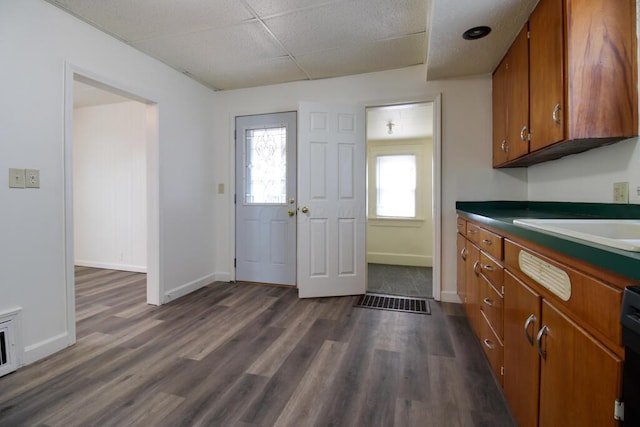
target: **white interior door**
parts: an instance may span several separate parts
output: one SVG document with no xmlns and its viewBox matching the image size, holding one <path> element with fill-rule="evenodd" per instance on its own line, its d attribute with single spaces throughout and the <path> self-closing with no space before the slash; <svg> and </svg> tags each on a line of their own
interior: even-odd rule
<svg viewBox="0 0 640 427">
<path fill-rule="evenodd" d="M 296 153 L 297 125 L 295 112 L 236 117 L 236 280 L 243 281 L 295 285 L 296 281 Z"/>
<path fill-rule="evenodd" d="M 365 228 L 366 224 L 365 205 L 365 111 L 363 106 L 352 106 L 309 103 L 301 103 L 299 107 L 298 187 L 298 285 L 300 298 L 363 294 L 366 286 Z"/>
</svg>

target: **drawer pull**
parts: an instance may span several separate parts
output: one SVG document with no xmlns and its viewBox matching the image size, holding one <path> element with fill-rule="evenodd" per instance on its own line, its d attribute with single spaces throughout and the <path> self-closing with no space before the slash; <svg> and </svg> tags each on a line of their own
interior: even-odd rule
<svg viewBox="0 0 640 427">
<path fill-rule="evenodd" d="M 469 234 L 474 234 L 478 233 L 478 230 L 474 229 L 471 229 L 466 232 Z"/>
<path fill-rule="evenodd" d="M 483 239 L 482 242 L 483 243 L 487 245 L 492 245 L 492 241 L 489 239 Z"/>
<path fill-rule="evenodd" d="M 536 342 L 536 348 L 538 352 L 542 359 L 546 359 L 546 357 L 547 351 L 542 349 L 542 337 L 548 334 L 548 328 L 545 324 L 540 330 L 537 335 Z"/>
<path fill-rule="evenodd" d="M 474 273 L 477 276 L 479 276 L 480 273 L 478 267 L 480 264 L 481 263 L 477 260 L 476 260 L 473 267 Z"/>
<path fill-rule="evenodd" d="M 468 253 L 468 250 L 465 248 L 463 248 L 460 253 L 462 259 L 466 261 Z"/>
<path fill-rule="evenodd" d="M 491 265 L 486 264 L 488 265 L 484 265 L 481 267 L 485 270 L 489 271 L 493 271 L 496 269 Z"/>
<path fill-rule="evenodd" d="M 493 302 L 488 298 L 486 296 L 483 300 L 484 303 L 490 307 L 493 307 L 494 306 Z"/>
<path fill-rule="evenodd" d="M 534 344 L 534 333 L 529 334 L 529 328 L 536 320 L 535 314 L 531 314 L 526 320 L 524 324 L 524 334 L 527 340 L 532 347 Z"/>
<path fill-rule="evenodd" d="M 493 345 L 489 339 L 484 339 L 483 342 L 488 349 L 493 350 L 494 348 L 494 343 Z"/>
</svg>

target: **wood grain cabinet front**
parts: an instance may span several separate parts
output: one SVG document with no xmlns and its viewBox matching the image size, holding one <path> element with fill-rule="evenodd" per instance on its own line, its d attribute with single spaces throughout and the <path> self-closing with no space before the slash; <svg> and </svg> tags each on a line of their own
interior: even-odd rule
<svg viewBox="0 0 640 427">
<path fill-rule="evenodd" d="M 637 60 L 636 43 L 636 0 L 540 0 L 529 20 L 525 39 L 520 34 L 494 73 L 493 99 L 494 113 L 494 167 L 515 167 L 528 166 L 615 142 L 638 134 Z M 528 85 L 525 97 L 522 83 L 526 78 L 509 77 L 510 73 L 516 76 L 525 75 L 524 71 L 502 70 L 503 64 L 524 64 L 524 60 L 513 60 L 528 54 L 526 80 Z M 509 114 L 515 116 L 517 121 L 523 123 L 520 142 L 515 130 L 509 131 Z M 513 109 L 510 104 L 515 102 L 511 97 L 515 92 L 522 101 Z M 501 138 L 506 139 L 506 145 L 496 142 Z"/>
<path fill-rule="evenodd" d="M 463 277 L 464 286 L 458 285 L 470 321 L 497 379 L 501 384 L 518 425 L 527 427 L 564 425 L 597 426 L 621 426 L 612 416 L 616 400 L 621 397 L 624 358 L 619 321 L 622 290 L 628 284 L 625 278 L 596 269 L 585 263 L 547 249 L 467 219 L 465 235 L 458 233 L 458 271 Z M 570 289 L 551 290 L 558 284 L 547 282 L 550 277 L 563 279 L 562 284 L 569 283 Z"/>
</svg>

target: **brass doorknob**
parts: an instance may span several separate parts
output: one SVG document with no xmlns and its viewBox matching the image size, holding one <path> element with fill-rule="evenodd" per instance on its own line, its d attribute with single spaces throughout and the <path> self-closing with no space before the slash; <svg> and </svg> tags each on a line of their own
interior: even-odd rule
<svg viewBox="0 0 640 427">
<path fill-rule="evenodd" d="M 307 206 L 303 206 L 301 210 L 303 213 L 307 213 L 309 212 L 309 208 Z"/>
<path fill-rule="evenodd" d="M 289 212 L 288 213 L 289 217 L 293 217 L 295 215 L 295 211 L 291 209 L 287 211 Z"/>
</svg>

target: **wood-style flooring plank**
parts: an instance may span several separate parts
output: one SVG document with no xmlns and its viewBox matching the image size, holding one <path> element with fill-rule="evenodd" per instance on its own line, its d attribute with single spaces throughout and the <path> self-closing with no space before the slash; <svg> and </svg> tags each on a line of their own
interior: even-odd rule
<svg viewBox="0 0 640 427">
<path fill-rule="evenodd" d="M 0 427 L 33 425 L 54 426 L 197 426 L 370 426 L 511 426 L 515 425 L 481 347 L 460 305 L 431 302 L 431 316 L 356 308 L 352 307 L 356 296 L 299 300 L 296 289 L 217 282 L 160 307 L 146 305 L 146 278 L 144 274 L 77 267 L 76 272 L 76 344 L 45 359 L 0 378 Z"/>
</svg>

